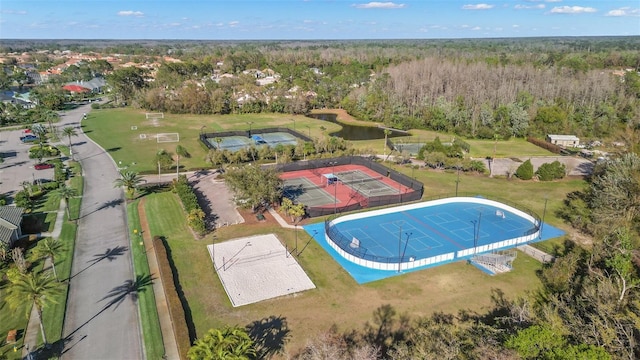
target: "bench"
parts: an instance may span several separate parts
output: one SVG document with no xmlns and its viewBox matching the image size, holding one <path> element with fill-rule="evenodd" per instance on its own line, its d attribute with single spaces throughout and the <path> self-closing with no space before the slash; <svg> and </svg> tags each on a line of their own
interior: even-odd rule
<svg viewBox="0 0 640 360">
<path fill-rule="evenodd" d="M 265 216 L 261 213 L 260 213 L 256 215 L 257 220 L 259 221 L 263 221 L 265 220 Z"/>
</svg>

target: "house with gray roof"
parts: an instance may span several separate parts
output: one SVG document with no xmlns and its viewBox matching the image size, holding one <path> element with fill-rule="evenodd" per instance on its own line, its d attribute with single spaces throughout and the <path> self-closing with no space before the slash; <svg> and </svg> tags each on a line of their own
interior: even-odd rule
<svg viewBox="0 0 640 360">
<path fill-rule="evenodd" d="M 21 223 L 24 212 L 24 208 L 12 206 L 0 206 L 0 241 L 7 243 L 11 247 L 15 241 L 22 236 L 21 229 Z"/>
</svg>

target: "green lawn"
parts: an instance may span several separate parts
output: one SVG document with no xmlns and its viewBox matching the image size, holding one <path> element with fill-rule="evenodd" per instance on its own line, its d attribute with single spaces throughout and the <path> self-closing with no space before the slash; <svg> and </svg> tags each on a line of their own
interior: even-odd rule
<svg viewBox="0 0 640 360">
<path fill-rule="evenodd" d="M 146 211 L 151 229 L 152 235 L 164 236 L 167 240 L 172 258 L 178 271 L 177 277 L 187 300 L 192 321 L 199 337 L 210 328 L 231 325 L 245 326 L 255 321 L 264 321 L 271 317 L 279 317 L 285 321 L 291 333 L 287 350 L 299 349 L 309 339 L 330 328 L 335 322 L 342 331 L 360 327 L 371 318 L 373 311 L 381 305 L 390 304 L 401 313 L 407 313 L 414 317 L 440 311 L 455 313 L 461 308 L 479 312 L 491 306 L 491 292 L 498 288 L 509 297 L 520 296 L 540 285 L 535 273 L 541 266 L 538 262 L 526 256 L 520 256 L 515 262 L 513 271 L 507 274 L 491 277 L 464 262 L 459 262 L 408 274 L 364 285 L 357 285 L 347 273 L 317 244 L 304 232 L 299 232 L 298 239 L 301 248 L 308 243 L 299 261 L 317 288 L 291 297 L 283 297 L 237 308 L 232 307 L 212 266 L 206 247 L 212 240 L 211 235 L 202 240 L 195 240 L 186 226 L 182 209 L 174 194 L 168 192 L 148 195 L 146 199 Z M 276 224 L 268 223 L 246 226 L 232 226 L 219 229 L 216 233 L 217 242 L 239 237 L 259 234 L 274 233 L 290 247 L 294 247 L 295 235 L 292 230 L 284 229 Z M 340 313 L 339 324 L 335 316 Z"/>
<path fill-rule="evenodd" d="M 149 286 L 142 291 L 138 291 L 138 303 L 140 314 L 142 332 L 147 359 L 160 359 L 165 354 L 162 335 L 156 305 L 156 299 L 152 288 Z M 157 276 L 157 274 L 151 274 L 149 268 L 146 251 L 144 244 L 140 245 L 141 240 L 140 235 L 141 228 L 138 213 L 138 200 L 127 205 L 127 210 L 129 233 L 132 242 L 131 246 L 134 265 L 134 269 L 136 278 L 142 277 Z M 154 277 L 153 281 L 162 281 Z M 153 251 L 152 248 L 147 251 Z"/>
<path fill-rule="evenodd" d="M 326 135 L 340 129 L 340 125 L 299 115 L 267 114 L 207 115 L 165 114 L 165 118 L 153 123 L 146 119 L 143 111 L 129 108 L 93 110 L 82 124 L 83 131 L 107 150 L 119 166 L 138 172 L 156 172 L 156 165 L 152 162 L 156 152 L 161 149 L 174 153 L 178 144 L 184 146 L 190 153 L 192 157 L 180 160 L 181 168 L 186 169 L 196 169 L 209 167 L 205 160 L 206 151 L 197 139 L 201 130 L 207 132 L 229 130 L 248 130 L 251 122 L 252 129 L 271 127 L 294 127 L 294 121 L 296 130 L 313 138 Z M 471 146 L 470 156 L 477 157 L 494 156 L 494 148 L 496 157 L 550 155 L 548 151 L 535 146 L 522 139 L 513 139 L 508 141 L 476 140 L 466 140 Z M 452 140 L 457 136 L 449 134 L 441 134 L 424 130 L 411 130 L 411 135 L 395 138 L 394 142 L 421 142 L 432 141 L 437 135 L 444 143 Z M 372 149 L 381 154 L 385 152 L 383 139 L 354 141 L 350 144 L 357 149 Z M 157 143 L 155 135 L 159 133 L 180 133 L 180 143 Z M 375 126 L 377 124 L 352 120 L 353 123 Z"/>
<path fill-rule="evenodd" d="M 274 114 L 206 115 L 181 115 L 167 114 L 155 124 L 146 119 L 143 111 L 127 108 L 119 109 L 92 110 L 87 119 L 82 122 L 82 129 L 90 137 L 106 149 L 119 165 L 138 172 L 156 172 L 156 165 L 152 162 L 156 152 L 161 148 L 175 154 L 175 148 L 179 144 L 185 147 L 190 153 L 192 157 L 179 160 L 184 169 L 194 169 L 208 167 L 204 160 L 206 152 L 203 146 L 199 142 L 198 137 L 201 130 L 208 132 L 228 130 L 248 130 L 250 121 L 252 129 L 271 127 L 287 127 L 293 129 L 295 119 L 296 130 L 306 135 L 319 136 L 324 132 L 319 128 L 324 125 L 327 133 L 338 130 L 341 126 L 330 123 L 301 116 Z M 180 133 L 180 143 L 157 143 L 155 135 L 159 133 Z M 147 136 L 143 140 L 140 135 Z M 131 129 L 136 126 L 136 130 Z"/>
</svg>

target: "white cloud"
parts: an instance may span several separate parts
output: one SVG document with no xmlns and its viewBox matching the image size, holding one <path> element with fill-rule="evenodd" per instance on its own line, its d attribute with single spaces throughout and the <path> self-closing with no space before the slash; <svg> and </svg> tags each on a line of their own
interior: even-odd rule
<svg viewBox="0 0 640 360">
<path fill-rule="evenodd" d="M 518 4 L 513 7 L 516 9 L 543 9 L 547 6 L 545 4 L 527 5 Z"/>
<path fill-rule="evenodd" d="M 238 21 L 232 21 L 228 23 L 229 27 L 236 27 L 241 23 Z"/>
<path fill-rule="evenodd" d="M 119 11 L 117 14 L 120 16 L 133 16 L 140 17 L 144 16 L 144 13 L 139 11 L 136 11 L 129 10 L 125 11 Z"/>
<path fill-rule="evenodd" d="M 27 11 L 21 10 L 16 10 L 6 9 L 2 9 L 4 10 L 0 10 L 0 13 L 3 14 L 9 14 L 26 15 L 27 13 Z"/>
<path fill-rule="evenodd" d="M 552 10 L 551 8 L 551 13 L 566 14 L 572 14 L 589 13 L 593 13 L 597 11 L 596 9 L 591 7 L 573 6 L 562 6 L 558 7 L 554 7 Z"/>
<path fill-rule="evenodd" d="M 351 5 L 356 8 L 365 9 L 379 8 L 388 9 L 392 9 L 403 8 L 407 5 L 403 4 L 399 4 L 392 2 L 368 2 L 370 3 L 356 4 Z"/>
<path fill-rule="evenodd" d="M 610 11 L 605 15 L 608 16 L 617 17 L 632 16 L 640 16 L 640 8 L 634 9 L 633 9 L 629 7 L 624 7 L 616 9 Z"/>
<path fill-rule="evenodd" d="M 481 27 L 477 26 L 470 29 L 473 31 L 477 31 L 482 29 Z"/>
<path fill-rule="evenodd" d="M 514 28 L 518 28 L 521 26 L 517 24 L 515 24 L 511 26 Z"/>
<path fill-rule="evenodd" d="M 486 10 L 490 9 L 494 7 L 494 5 L 493 5 L 482 3 L 478 4 L 468 4 L 463 6 L 462 9 L 467 10 Z"/>
</svg>

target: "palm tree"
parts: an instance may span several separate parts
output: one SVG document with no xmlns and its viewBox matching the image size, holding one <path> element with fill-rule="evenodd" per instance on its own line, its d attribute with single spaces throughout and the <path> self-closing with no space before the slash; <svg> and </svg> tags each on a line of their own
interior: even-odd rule
<svg viewBox="0 0 640 360">
<path fill-rule="evenodd" d="M 39 241 L 36 247 L 33 249 L 31 254 L 34 259 L 50 258 L 54 277 L 58 282 L 57 274 L 55 266 L 55 257 L 59 255 L 65 248 L 63 243 L 52 238 L 46 238 L 46 239 Z"/>
<path fill-rule="evenodd" d="M 67 136 L 69 141 L 69 146 L 70 156 L 73 160 L 73 155 L 71 139 L 72 136 L 77 136 L 77 132 L 76 132 L 75 128 L 68 126 L 70 127 L 67 127 L 63 128 L 63 134 Z"/>
<path fill-rule="evenodd" d="M 38 123 L 33 125 L 32 124 L 31 130 L 34 135 L 38 136 L 38 140 L 41 148 L 43 146 L 43 142 L 44 142 L 47 131 L 46 127 L 43 125 Z"/>
<path fill-rule="evenodd" d="M 230 359 L 240 360 L 249 359 L 256 354 L 253 341 L 246 332 L 246 331 L 238 327 L 227 327 L 221 330 L 219 329 L 210 329 L 204 337 L 195 341 L 195 343 L 189 350 L 186 357 L 191 360 L 207 360 Z"/>
<path fill-rule="evenodd" d="M 40 272 L 41 273 L 28 273 L 19 277 L 10 284 L 5 299 L 11 308 L 15 309 L 27 303 L 36 307 L 41 333 L 45 346 L 48 344 L 45 331 L 42 320 L 42 311 L 47 305 L 57 303 L 55 298 L 63 293 L 63 289 L 62 284 L 51 278 L 48 274 Z M 31 309 L 31 306 L 26 306 L 26 315 L 28 316 Z"/>
<path fill-rule="evenodd" d="M 138 186 L 144 181 L 141 176 L 140 177 L 138 173 L 130 171 L 122 170 L 120 172 L 120 178 L 114 181 L 114 187 L 124 187 L 127 197 L 132 198 Z"/>
<path fill-rule="evenodd" d="M 176 148 L 176 155 L 177 161 L 176 172 L 178 176 L 179 174 L 179 161 L 181 157 L 186 157 L 186 158 L 190 157 L 190 154 L 186 148 L 180 145 L 177 145 Z"/>
<path fill-rule="evenodd" d="M 62 185 L 62 186 L 53 192 L 52 191 L 53 195 L 60 199 L 64 199 L 66 208 L 67 216 L 69 220 L 73 220 L 70 217 L 70 212 L 69 199 L 77 195 L 77 192 L 75 188 L 71 188 L 65 185 Z"/>
</svg>

